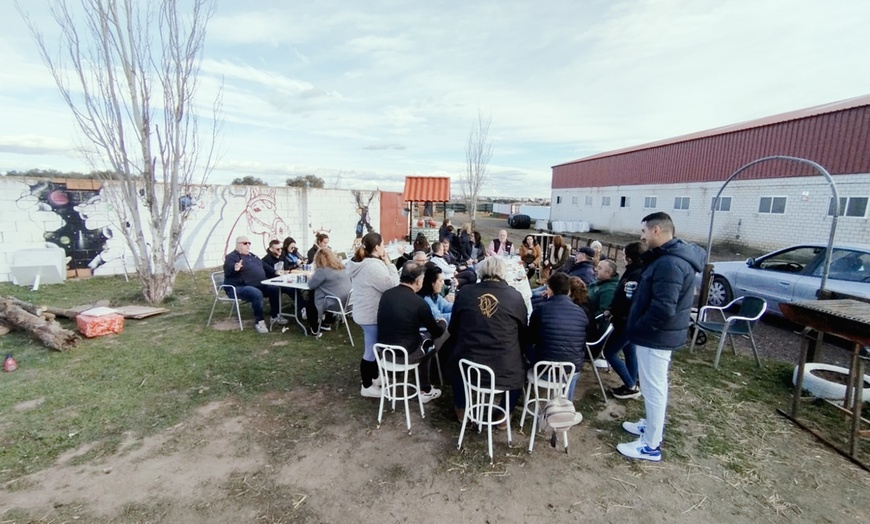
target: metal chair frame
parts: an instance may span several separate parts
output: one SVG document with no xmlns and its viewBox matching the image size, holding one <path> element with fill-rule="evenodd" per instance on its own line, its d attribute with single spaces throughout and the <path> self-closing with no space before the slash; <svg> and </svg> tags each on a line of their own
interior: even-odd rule
<svg viewBox="0 0 870 524">
<path fill-rule="evenodd" d="M 509 395 L 508 391 L 495 388 L 495 374 L 490 367 L 462 358 L 459 362 L 459 367 L 462 378 L 466 401 L 466 405 L 458 442 L 457 449 L 461 449 L 465 431 L 469 421 L 478 426 L 478 434 L 485 425 L 487 429 L 488 454 L 492 465 L 493 462 L 493 450 L 492 427 L 503 423 L 507 424 L 507 431 L 508 447 L 512 442 L 510 418 L 510 411 L 496 404 L 496 395 Z M 497 414 L 497 418 L 493 418 L 494 410 Z M 486 382 L 490 386 L 485 386 Z"/>
<path fill-rule="evenodd" d="M 595 341 L 586 343 L 586 352 L 594 374 L 599 386 L 602 396 L 602 400 L 606 405 L 608 401 L 605 389 L 599 372 L 594 363 L 592 348 L 599 345 L 604 346 L 615 328 L 612 323 L 608 325 L 605 331 L 599 339 Z"/>
<path fill-rule="evenodd" d="M 332 303 L 339 305 L 336 311 L 335 306 L 331 307 L 327 307 L 324 313 L 330 313 L 340 317 L 340 322 L 344 324 L 350 342 L 353 348 L 355 346 L 347 316 L 351 316 L 353 311 L 353 290 L 351 290 L 347 297 L 346 301 L 344 303 L 339 297 L 332 295 L 327 295 L 325 298 L 328 304 L 331 299 Z"/>
<path fill-rule="evenodd" d="M 241 303 L 246 303 L 247 301 L 238 299 L 234 286 L 224 284 L 224 271 L 217 271 L 210 274 L 215 297 L 209 318 L 208 318 L 206 326 L 210 325 L 216 307 L 219 302 L 232 303 L 227 319 L 229 319 L 235 311 L 239 324 L 239 330 L 243 331 L 243 326 L 239 307 Z M 225 296 L 221 296 L 221 291 L 224 291 Z M 232 296 L 230 296 L 229 290 L 232 290 Z"/>
<path fill-rule="evenodd" d="M 760 369 L 761 364 L 755 340 L 752 331 L 754 326 L 767 310 L 767 302 L 759 297 L 747 295 L 733 299 L 730 303 L 720 307 L 714 306 L 703 306 L 698 313 L 692 340 L 689 346 L 690 351 L 694 351 L 695 341 L 700 330 L 713 334 L 718 334 L 720 338 L 714 362 L 714 368 L 718 369 L 721 355 L 726 338 L 730 340 L 733 354 L 737 354 L 736 348 L 732 335 L 744 335 L 749 337 L 757 365 Z M 707 320 L 707 314 L 717 310 L 723 318 L 724 322 L 713 322 Z M 727 316 L 725 311 L 738 304 L 740 305 L 740 309 L 736 315 Z"/>
<path fill-rule="evenodd" d="M 408 353 L 403 347 L 376 343 L 374 347 L 375 358 L 380 371 L 382 381 L 378 415 L 378 429 L 381 424 L 385 401 L 391 401 L 391 411 L 395 412 L 396 401 L 404 402 L 406 423 L 409 436 L 411 433 L 411 426 L 409 400 L 416 397 L 420 408 L 421 418 L 425 418 L 425 411 L 421 395 L 420 397 L 419 363 L 408 364 Z M 413 383 L 408 379 L 413 372 Z M 400 381 L 397 377 L 401 377 Z"/>
<path fill-rule="evenodd" d="M 527 412 L 532 416 L 532 425 L 528 452 L 533 451 L 541 405 L 553 398 L 561 396 L 567 397 L 568 389 L 577 369 L 574 364 L 570 362 L 539 361 L 527 373 L 527 383 L 523 411 L 520 423 L 522 429 Z M 565 452 L 568 451 L 568 434 L 566 430 L 563 434 L 563 441 Z M 541 397 L 541 392 L 546 392 L 546 398 Z M 534 411 L 529 408 L 530 404 L 534 404 Z"/>
</svg>

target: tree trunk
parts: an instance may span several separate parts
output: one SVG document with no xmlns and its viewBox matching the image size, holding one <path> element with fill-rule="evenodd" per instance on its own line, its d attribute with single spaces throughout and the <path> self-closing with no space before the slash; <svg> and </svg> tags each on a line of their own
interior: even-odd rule
<svg viewBox="0 0 870 524">
<path fill-rule="evenodd" d="M 8 299 L 2 299 L 0 303 L 0 317 L 9 324 L 24 330 L 42 342 L 46 347 L 59 351 L 66 351 L 72 348 L 78 340 L 78 336 L 75 332 L 62 328 L 56 321 L 32 314 Z"/>
<path fill-rule="evenodd" d="M 74 320 L 80 311 L 69 309 L 50 307 L 52 306 L 37 306 L 10 296 L 8 297 L 0 297 L 3 300 L 8 301 L 12 304 L 21 308 L 35 316 L 41 316 L 46 313 L 47 313 L 56 317 L 58 316 Z"/>
</svg>

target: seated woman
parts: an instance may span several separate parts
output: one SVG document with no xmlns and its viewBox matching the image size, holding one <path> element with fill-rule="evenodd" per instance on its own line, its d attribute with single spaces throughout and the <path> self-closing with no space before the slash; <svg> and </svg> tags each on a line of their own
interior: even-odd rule
<svg viewBox="0 0 870 524">
<path fill-rule="evenodd" d="M 452 385 L 456 415 L 461 421 L 465 414 L 466 400 L 458 363 L 461 358 L 490 367 L 495 375 L 495 387 L 508 392 L 507 410 L 512 410 L 517 404 L 525 382 L 525 364 L 520 341 L 525 340 L 527 325 L 527 311 L 522 295 L 504 281 L 508 272 L 507 263 L 500 257 L 489 257 L 475 266 L 481 282 L 466 285 L 457 293 L 448 329 L 450 335 L 444 349 L 450 352 L 450 368 L 453 372 Z"/>
<path fill-rule="evenodd" d="M 473 263 L 470 265 L 475 265 L 484 259 L 486 255 L 486 247 L 483 243 L 480 233 L 477 231 L 473 231 L 472 235 L 473 239 L 471 245 L 470 259 Z"/>
<path fill-rule="evenodd" d="M 586 341 L 593 342 L 599 339 L 602 333 L 599 324 L 589 306 L 588 293 L 588 287 L 579 277 L 573 276 L 569 278 L 570 286 L 569 296 L 573 302 L 582 308 L 586 313 L 589 321 L 586 327 Z M 593 358 L 598 359 L 601 353 L 601 348 L 594 348 Z"/>
<path fill-rule="evenodd" d="M 527 277 L 530 278 L 534 275 L 537 269 L 541 267 L 542 257 L 542 251 L 540 245 L 537 243 L 532 235 L 527 235 L 523 240 L 519 250 L 520 257 L 527 272 Z"/>
<path fill-rule="evenodd" d="M 318 250 L 322 250 L 328 247 L 329 243 L 329 236 L 325 233 L 317 233 L 315 237 L 315 242 L 313 246 L 309 249 L 307 256 L 307 260 L 311 262 L 316 264 L 315 260 L 315 255 Z"/>
<path fill-rule="evenodd" d="M 436 320 L 443 320 L 449 324 L 453 307 L 453 303 L 447 298 L 443 297 L 441 293 L 444 286 L 444 280 L 443 271 L 439 267 L 432 263 L 427 262 L 422 287 L 418 293 L 429 306 Z"/>
<path fill-rule="evenodd" d="M 334 296 L 339 298 L 345 305 L 351 290 L 351 279 L 343 263 L 331 249 L 320 249 L 315 256 L 315 270 L 309 279 L 308 284 L 310 290 L 306 306 L 308 323 L 312 334 L 319 337 L 321 329 L 329 330 L 329 319 L 322 323 L 321 314 L 326 308 L 338 306 L 333 299 L 327 299 L 327 296 Z"/>
<path fill-rule="evenodd" d="M 281 254 L 281 259 L 284 263 L 284 269 L 288 271 L 299 268 L 306 262 L 305 259 L 298 250 L 296 242 L 293 238 L 288 236 L 284 239 Z"/>
<path fill-rule="evenodd" d="M 556 235 L 548 246 L 546 256 L 542 262 L 541 282 L 545 282 L 551 273 L 553 271 L 563 267 L 570 256 L 570 247 L 564 243 L 564 238 L 560 235 Z"/>
</svg>

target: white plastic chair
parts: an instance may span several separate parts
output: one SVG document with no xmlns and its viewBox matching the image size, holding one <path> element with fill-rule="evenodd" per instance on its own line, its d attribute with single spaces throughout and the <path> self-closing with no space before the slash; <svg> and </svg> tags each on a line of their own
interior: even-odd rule
<svg viewBox="0 0 870 524">
<path fill-rule="evenodd" d="M 541 406 L 551 399 L 560 396 L 567 397 L 569 387 L 576 370 L 575 365 L 569 362 L 540 361 L 536 363 L 534 367 L 527 372 L 527 383 L 523 411 L 519 427 L 523 427 L 526 414 L 532 415 L 532 427 L 528 452 L 532 453 L 536 436 L 538 419 Z M 568 444 L 567 430 L 564 434 L 564 447 L 567 454 Z M 534 403 L 534 411 L 528 407 Z M 543 392 L 546 396 L 542 397 Z"/>
<path fill-rule="evenodd" d="M 210 315 L 207 321 L 207 327 L 209 326 L 213 316 L 216 307 L 219 302 L 232 303 L 231 309 L 227 318 L 230 318 L 235 311 L 239 324 L 240 331 L 243 330 L 243 326 L 239 308 L 240 303 L 247 302 L 238 299 L 234 286 L 224 284 L 224 271 L 211 272 L 211 280 L 215 297 Z M 225 295 L 220 295 L 223 290 Z"/>
<path fill-rule="evenodd" d="M 608 402 L 606 392 L 598 370 L 594 363 L 592 348 L 601 345 L 603 348 L 614 329 L 614 327 L 611 322 L 608 326 L 605 331 L 599 339 L 595 341 L 586 343 L 587 355 L 588 358 L 602 394 L 602 399 L 605 404 Z"/>
<path fill-rule="evenodd" d="M 689 347 L 691 351 L 694 347 L 699 331 L 703 331 L 719 335 L 720 339 L 714 362 L 714 368 L 718 369 L 721 354 L 726 338 L 730 339 L 732 351 L 737 354 L 732 335 L 743 335 L 749 337 L 757 366 L 762 367 L 752 331 L 753 327 L 766 311 L 767 307 L 766 301 L 760 297 L 744 296 L 736 299 L 722 307 L 710 306 L 703 306 L 698 313 L 692 341 Z M 713 311 L 719 311 L 724 321 L 718 322 L 709 320 L 706 315 Z M 726 316 L 725 311 L 739 303 L 741 307 L 735 316 Z"/>
<path fill-rule="evenodd" d="M 502 394 L 507 396 L 510 392 L 494 388 L 495 374 L 490 367 L 472 362 L 466 359 L 460 359 L 459 365 L 466 401 L 466 405 L 458 442 L 458 449 L 461 449 L 467 423 L 477 424 L 479 433 L 485 425 L 487 429 L 488 452 L 491 464 L 493 463 L 493 450 L 492 427 L 506 422 L 508 446 L 510 446 L 512 441 L 509 410 L 496 404 L 496 396 Z M 493 417 L 496 411 L 497 418 Z M 510 405 L 506 399 L 506 405 Z"/>
<path fill-rule="evenodd" d="M 396 400 L 404 402 L 406 422 L 409 435 L 411 434 L 411 427 L 409 403 L 410 399 L 417 397 L 420 406 L 421 418 L 426 418 L 422 399 L 420 395 L 419 363 L 407 364 L 407 352 L 403 347 L 376 343 L 374 347 L 375 358 L 380 371 L 382 382 L 378 416 L 378 428 L 380 428 L 385 401 L 390 400 L 392 411 L 395 411 Z M 414 383 L 409 381 L 411 372 L 413 375 Z"/>
<path fill-rule="evenodd" d="M 352 315 L 353 305 L 353 291 L 351 290 L 347 297 L 346 301 L 343 303 L 339 297 L 332 295 L 328 295 L 324 298 L 327 300 L 327 304 L 333 304 L 332 306 L 328 306 L 324 312 L 333 314 L 340 318 L 340 322 L 344 324 L 352 347 L 355 347 L 348 320 L 348 317 Z"/>
</svg>

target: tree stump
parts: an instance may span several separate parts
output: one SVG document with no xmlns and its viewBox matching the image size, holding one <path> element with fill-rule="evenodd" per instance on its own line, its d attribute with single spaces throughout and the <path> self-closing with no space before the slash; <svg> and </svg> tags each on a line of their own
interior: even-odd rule
<svg viewBox="0 0 870 524">
<path fill-rule="evenodd" d="M 25 331 L 43 343 L 46 347 L 59 351 L 66 351 L 74 347 L 79 337 L 75 332 L 64 328 L 56 321 L 47 319 L 40 315 L 35 315 L 16 303 L 22 303 L 16 299 L 5 298 L 0 301 L 0 319 L 7 324 Z M 27 304 L 32 307 L 37 307 Z"/>
</svg>

